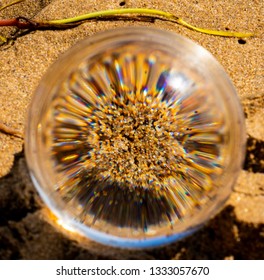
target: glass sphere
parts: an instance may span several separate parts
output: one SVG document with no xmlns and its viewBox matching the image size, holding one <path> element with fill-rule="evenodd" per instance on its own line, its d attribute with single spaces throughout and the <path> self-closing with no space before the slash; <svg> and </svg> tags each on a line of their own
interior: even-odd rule
<svg viewBox="0 0 264 280">
<path fill-rule="evenodd" d="M 104 244 L 130 248 L 152 247 L 166 244 L 186 236 L 194 231 L 219 210 L 231 192 L 244 158 L 245 132 L 243 114 L 234 88 L 227 75 L 213 56 L 200 46 L 185 38 L 169 32 L 145 27 L 143 28 L 122 28 L 95 35 L 79 43 L 60 58 L 47 72 L 36 91 L 29 112 L 25 142 L 27 162 L 33 181 L 43 200 L 59 219 L 79 233 Z"/>
</svg>

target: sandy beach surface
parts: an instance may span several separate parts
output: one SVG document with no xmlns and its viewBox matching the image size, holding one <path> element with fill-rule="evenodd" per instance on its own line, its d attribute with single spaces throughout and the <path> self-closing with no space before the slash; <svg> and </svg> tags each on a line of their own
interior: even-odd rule
<svg viewBox="0 0 264 280">
<path fill-rule="evenodd" d="M 0 35 L 9 38 L 13 38 L 13 42 L 0 46 L 0 219 L 0 259 L 264 259 L 264 88 L 264 49 L 263 45 L 264 25 L 263 19 L 264 5 L 263 0 L 221 0 L 217 1 L 201 0 L 162 1 L 156 0 L 128 0 L 124 1 L 104 0 L 89 0 L 85 1 L 71 0 L 26 0 L 21 3 L 8 8 L 0 12 L 0 19 L 22 16 L 35 19 L 56 19 L 70 17 L 89 12 L 124 7 L 128 8 L 137 7 L 154 8 L 170 12 L 197 26 L 221 30 L 250 31 L 256 34 L 253 38 L 243 40 L 205 35 L 188 29 L 173 23 L 156 19 L 151 22 L 144 22 L 131 19 L 122 20 L 92 21 L 68 30 L 51 30 L 28 32 L 17 32 L 16 27 L 0 28 Z M 150 26 L 180 34 L 191 39 L 211 52 L 222 65 L 235 85 L 246 116 L 247 144 L 246 160 L 232 194 L 221 212 L 213 218 L 200 230 L 191 236 L 179 242 L 160 248 L 136 251 L 107 247 L 66 232 L 59 227 L 53 225 L 52 219 L 48 219 L 48 211 L 38 195 L 29 177 L 23 149 L 24 141 L 22 137 L 6 133 L 6 127 L 23 133 L 25 126 L 27 109 L 39 81 L 50 65 L 64 52 L 79 41 L 101 31 L 117 28 L 123 26 Z M 0 1 L 0 6 L 12 1 Z"/>
</svg>

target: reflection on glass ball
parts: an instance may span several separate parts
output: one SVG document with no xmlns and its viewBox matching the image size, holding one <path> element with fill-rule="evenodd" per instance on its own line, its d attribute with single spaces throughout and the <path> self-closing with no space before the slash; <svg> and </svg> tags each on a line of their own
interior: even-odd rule
<svg viewBox="0 0 264 280">
<path fill-rule="evenodd" d="M 145 247 L 161 245 L 171 242 L 187 235 L 218 211 L 230 194 L 243 160 L 245 136 L 243 118 L 234 88 L 221 67 L 209 53 L 189 40 L 167 32 L 145 28 L 126 28 L 103 33 L 92 37 L 80 43 L 61 58 L 50 70 L 40 84 L 34 97 L 29 114 L 26 147 L 27 158 L 33 180 L 43 199 L 59 218 L 81 233 L 93 239 L 106 244 L 124 247 Z"/>
</svg>

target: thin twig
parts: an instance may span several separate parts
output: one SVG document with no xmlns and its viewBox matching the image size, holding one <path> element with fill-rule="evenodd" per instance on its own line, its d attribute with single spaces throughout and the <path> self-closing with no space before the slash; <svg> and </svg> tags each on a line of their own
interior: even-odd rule
<svg viewBox="0 0 264 280">
<path fill-rule="evenodd" d="M 0 122 L 0 131 L 13 136 L 19 137 L 19 138 L 23 139 L 23 133 L 20 131 L 16 129 L 11 128 L 8 126 Z"/>
<path fill-rule="evenodd" d="M 15 1 L 14 1 L 1 7 L 0 6 L 0 11 L 1 11 L 9 7 L 22 2 L 26 0 L 17 0 Z"/>
</svg>

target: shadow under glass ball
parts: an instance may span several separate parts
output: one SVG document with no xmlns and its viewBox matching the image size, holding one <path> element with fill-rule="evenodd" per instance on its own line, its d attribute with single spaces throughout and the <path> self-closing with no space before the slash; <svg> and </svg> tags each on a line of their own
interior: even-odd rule
<svg viewBox="0 0 264 280">
<path fill-rule="evenodd" d="M 74 225 L 81 233 L 107 244 L 126 247 L 142 247 L 147 239 L 152 240 L 145 246 L 151 246 L 157 239 L 158 245 L 176 240 L 196 228 L 218 210 L 230 193 L 243 159 L 243 149 L 244 133 L 243 119 L 234 89 L 223 71 L 210 54 L 200 47 L 181 37 L 165 32 L 152 29 L 128 28 L 104 33 L 82 43 L 63 57 L 48 73 L 39 86 L 30 113 L 38 116 L 29 119 L 27 156 L 33 179 L 44 200 L 59 217 Z M 33 109 L 37 102 L 44 105 L 37 111 Z M 34 147 L 38 152 L 33 153 Z"/>
</svg>

